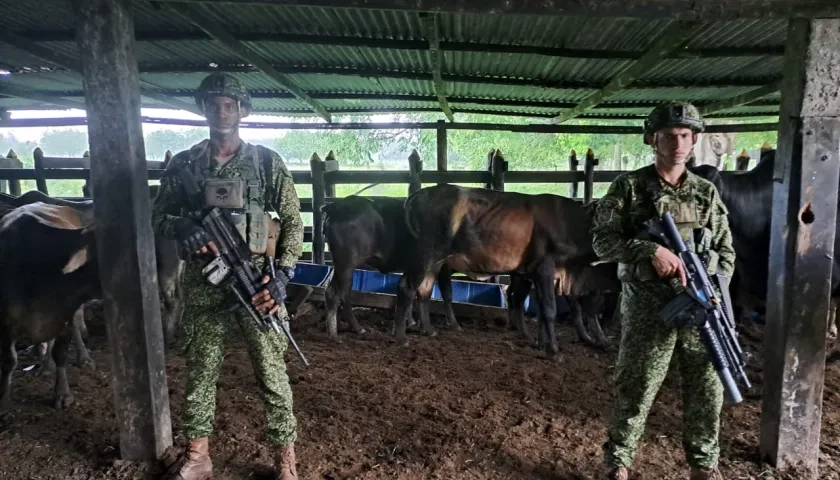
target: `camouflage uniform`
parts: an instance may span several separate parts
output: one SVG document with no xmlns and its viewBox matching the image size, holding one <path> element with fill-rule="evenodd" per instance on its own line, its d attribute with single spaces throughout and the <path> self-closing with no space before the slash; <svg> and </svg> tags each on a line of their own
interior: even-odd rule
<svg viewBox="0 0 840 480">
<path fill-rule="evenodd" d="M 723 402 L 723 388 L 694 327 L 678 328 L 666 325 L 658 316 L 664 305 L 683 290 L 678 278 L 660 279 L 651 262 L 658 245 L 652 241 L 638 237 L 645 221 L 670 211 L 687 247 L 699 254 L 705 252 L 710 255 L 709 274 L 721 273 L 730 278 L 734 270 L 735 255 L 725 207 L 713 184 L 688 171 L 679 187 L 673 187 L 660 179 L 653 164 L 617 177 L 597 206 L 592 231 L 595 253 L 605 261 L 618 262 L 622 291 L 621 299 L 622 331 L 614 381 L 617 399 L 605 446 L 605 463 L 611 467 L 628 467 L 632 462 L 651 405 L 667 373 L 672 356 L 676 354 L 681 378 L 684 415 L 683 443 L 687 462 L 694 468 L 715 468 L 719 457 L 719 417 Z M 694 229 L 706 229 L 700 245 L 695 242 Z"/>
<path fill-rule="evenodd" d="M 293 414 L 293 399 L 284 359 L 288 339 L 271 331 L 262 333 L 241 307 L 230 313 L 227 308 L 236 303 L 222 290 L 209 284 L 200 273 L 204 262 L 189 262 L 185 274 L 186 297 L 182 328 L 187 356 L 188 380 L 183 430 L 190 440 L 208 436 L 211 432 L 215 409 L 216 387 L 224 349 L 225 337 L 234 331 L 246 342 L 259 384 L 268 422 L 268 441 L 274 445 L 292 444 L 296 438 L 296 420 Z M 280 231 L 275 264 L 293 269 L 301 253 L 303 238 L 303 225 L 300 213 L 300 206 L 291 175 L 279 155 L 271 150 L 266 149 L 261 153 L 271 155 L 273 192 L 268 192 L 270 202 L 279 208 Z M 205 140 L 187 151 L 181 152 L 173 157 L 168 169 L 186 166 L 190 169 L 209 161 L 209 175 L 215 178 L 229 178 L 240 177 L 255 164 L 260 166 L 260 179 L 265 175 L 262 162 L 254 160 L 259 148 L 243 142 L 233 158 L 219 169 L 212 158 L 209 140 Z M 183 203 L 181 187 L 177 176 L 163 178 L 153 208 L 153 227 L 156 233 L 167 238 L 174 238 L 176 225 Z M 261 268 L 265 265 L 264 256 L 254 255 L 254 261 Z M 281 317 L 288 315 L 282 303 L 278 312 Z"/>
</svg>

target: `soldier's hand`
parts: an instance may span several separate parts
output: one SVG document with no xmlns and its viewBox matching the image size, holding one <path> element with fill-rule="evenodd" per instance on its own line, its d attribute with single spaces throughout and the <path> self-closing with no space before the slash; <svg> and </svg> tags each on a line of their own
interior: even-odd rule
<svg viewBox="0 0 840 480">
<path fill-rule="evenodd" d="M 252 305 L 259 311 L 263 313 L 272 314 L 276 312 L 285 300 L 286 296 L 285 284 L 283 274 L 273 279 L 266 274 L 262 279 L 262 283 L 265 287 L 252 297 Z"/>
<path fill-rule="evenodd" d="M 199 224 L 187 219 L 177 226 L 177 237 L 181 244 L 184 251 L 192 253 L 194 255 L 204 255 L 211 251 L 215 257 L 219 257 L 220 253 L 216 245 L 210 238 L 206 231 Z"/>
<path fill-rule="evenodd" d="M 669 250 L 659 245 L 653 258 L 652 263 L 658 275 L 662 278 L 671 278 L 679 276 L 682 287 L 687 286 L 687 275 L 678 256 Z"/>
</svg>

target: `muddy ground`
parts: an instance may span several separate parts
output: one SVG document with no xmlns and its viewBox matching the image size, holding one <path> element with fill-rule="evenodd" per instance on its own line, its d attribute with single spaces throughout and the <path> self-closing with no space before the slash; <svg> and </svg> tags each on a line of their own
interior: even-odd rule
<svg viewBox="0 0 840 480">
<path fill-rule="evenodd" d="M 412 335 L 410 347 L 399 348 L 390 340 L 390 314 L 357 309 L 360 321 L 372 331 L 361 337 L 343 331 L 344 341 L 340 346 L 327 341 L 319 314 L 300 316 L 293 330 L 312 365 L 306 372 L 293 352 L 287 355 L 300 429 L 297 449 L 301 479 L 567 479 L 597 479 L 600 473 L 601 450 L 612 399 L 610 380 L 616 354 L 597 352 L 580 344 L 568 324 L 559 328 L 566 363 L 549 363 L 500 323 L 464 320 L 465 331 L 459 334 L 443 329 L 437 338 Z M 93 320 L 88 341 L 98 370 L 90 372 L 73 365 L 67 371 L 77 403 L 64 412 L 50 407 L 53 378 L 21 370 L 34 361 L 23 357 L 13 383 L 13 409 L 0 416 L 0 479 L 156 479 L 156 466 L 119 461 L 119 448 L 109 376 L 109 359 L 103 324 Z M 218 479 L 263 478 L 271 459 L 265 444 L 264 416 L 250 362 L 242 344 L 230 343 L 219 383 L 216 433 L 210 447 Z M 687 468 L 681 453 L 681 417 L 677 375 L 672 370 L 651 412 L 632 479 L 687 479 Z M 761 355 L 749 370 L 755 386 L 744 404 L 725 407 L 722 434 L 722 472 L 727 479 L 783 478 L 759 462 L 757 450 L 761 385 Z M 821 479 L 839 479 L 840 471 L 840 365 L 832 364 L 827 370 L 822 437 Z M 183 358 L 173 353 L 167 367 L 174 431 L 178 435 L 186 375 Z M 744 332 L 744 342 L 752 349 L 760 345 L 760 330 L 752 328 Z M 608 332 L 617 343 L 617 325 Z"/>
</svg>

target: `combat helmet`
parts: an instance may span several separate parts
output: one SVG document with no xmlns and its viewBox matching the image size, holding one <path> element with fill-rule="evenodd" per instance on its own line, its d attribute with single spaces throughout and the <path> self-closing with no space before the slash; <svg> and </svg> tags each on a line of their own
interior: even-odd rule
<svg viewBox="0 0 840 480">
<path fill-rule="evenodd" d="M 250 110 L 251 106 L 251 98 L 249 93 L 237 78 L 227 73 L 219 72 L 214 72 L 204 78 L 198 88 L 195 98 L 196 103 L 199 109 L 204 113 L 204 101 L 210 97 L 219 96 L 225 96 L 239 101 L 243 107 Z"/>
<path fill-rule="evenodd" d="M 650 138 L 660 129 L 671 127 L 686 127 L 691 129 L 695 134 L 705 131 L 705 122 L 696 107 L 690 103 L 676 102 L 658 106 L 653 109 L 644 123 L 644 143 L 650 145 Z"/>
</svg>

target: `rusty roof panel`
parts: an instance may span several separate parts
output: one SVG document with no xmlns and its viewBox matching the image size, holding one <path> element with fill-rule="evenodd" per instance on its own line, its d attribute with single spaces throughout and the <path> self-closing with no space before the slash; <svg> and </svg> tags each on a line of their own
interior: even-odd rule
<svg viewBox="0 0 840 480">
<path fill-rule="evenodd" d="M 694 88 L 690 89 L 684 88 L 674 87 L 672 88 L 629 88 L 618 92 L 614 95 L 610 97 L 610 101 L 650 101 L 663 102 L 675 100 L 687 101 L 692 102 L 721 100 L 731 98 L 754 90 L 754 87 L 709 88 Z"/>
</svg>

